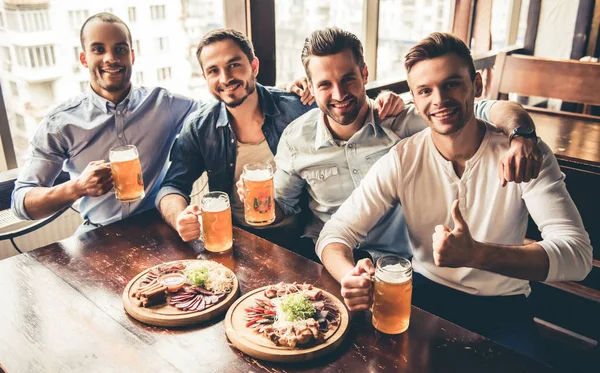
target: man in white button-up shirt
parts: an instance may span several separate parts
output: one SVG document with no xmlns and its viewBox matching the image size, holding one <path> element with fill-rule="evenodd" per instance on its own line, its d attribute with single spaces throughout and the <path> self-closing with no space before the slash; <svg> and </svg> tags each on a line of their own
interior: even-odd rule
<svg viewBox="0 0 600 373">
<path fill-rule="evenodd" d="M 373 166 L 359 187 L 324 226 L 317 245 L 317 252 L 330 273 L 341 283 L 346 304 L 352 310 L 368 309 L 370 302 L 370 280 L 363 278 L 374 273 L 373 264 L 366 259 L 354 265 L 351 250 L 373 229 L 380 217 L 399 203 L 403 206 L 413 253 L 413 265 L 415 272 L 414 303 L 434 313 L 530 355 L 540 356 L 535 344 L 535 328 L 525 298 L 530 293 L 529 280 L 544 281 L 583 280 L 592 268 L 592 249 L 578 212 L 566 189 L 557 161 L 548 146 L 538 141 L 544 157 L 539 177 L 527 183 L 502 185 L 498 182 L 496 165 L 509 145 L 505 137 L 491 131 L 489 125 L 473 116 L 474 99 L 482 93 L 481 77 L 475 71 L 469 50 L 461 40 L 449 34 L 434 33 L 411 49 L 406 57 L 409 84 L 418 110 L 429 126 L 427 130 L 402 141 Z M 528 212 L 541 229 L 543 241 L 524 245 Z"/>
</svg>

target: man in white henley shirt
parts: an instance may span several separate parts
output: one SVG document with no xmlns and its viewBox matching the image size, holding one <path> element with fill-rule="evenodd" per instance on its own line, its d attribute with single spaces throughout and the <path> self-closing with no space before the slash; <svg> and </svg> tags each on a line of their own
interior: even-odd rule
<svg viewBox="0 0 600 373">
<path fill-rule="evenodd" d="M 416 271 L 413 303 L 531 356 L 540 357 L 532 318 L 527 309 L 526 297 L 530 292 L 529 280 L 544 281 L 575 281 L 584 279 L 591 269 L 592 248 L 578 212 L 566 189 L 557 161 L 548 146 L 539 140 L 544 160 L 538 178 L 522 184 L 510 183 L 504 187 L 498 182 L 496 164 L 509 145 L 505 137 L 492 131 L 490 126 L 473 115 L 474 98 L 480 96 L 482 87 L 480 74 L 476 74 L 468 48 L 457 38 L 449 34 L 434 33 L 412 48 L 406 57 L 409 85 L 419 111 L 430 127 L 415 136 L 403 140 L 373 166 L 360 185 L 325 225 L 316 246 L 317 253 L 329 271 L 342 284 L 342 294 L 350 311 L 369 308 L 371 284 L 364 276 L 374 274 L 373 264 L 367 260 L 360 261 L 354 266 L 351 251 L 367 234 L 387 211 L 400 202 L 403 207 L 413 253 L 413 266 Z M 541 230 L 543 241 L 523 246 L 529 213 Z"/>
</svg>

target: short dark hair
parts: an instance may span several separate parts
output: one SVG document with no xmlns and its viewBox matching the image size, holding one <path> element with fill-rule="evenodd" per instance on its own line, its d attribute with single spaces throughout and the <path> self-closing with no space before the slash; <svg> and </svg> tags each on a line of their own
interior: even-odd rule
<svg viewBox="0 0 600 373">
<path fill-rule="evenodd" d="M 200 55 L 204 47 L 205 47 L 217 42 L 228 39 L 236 43 L 251 62 L 254 60 L 255 56 L 252 42 L 245 35 L 238 31 L 233 29 L 219 28 L 221 29 L 216 29 L 209 32 L 203 36 L 198 45 L 196 52 L 196 57 L 202 69 L 202 63 L 200 60 Z"/>
<path fill-rule="evenodd" d="M 461 39 L 454 35 L 449 33 L 434 32 L 411 48 L 405 57 L 405 67 L 408 73 L 416 63 L 421 61 L 436 58 L 451 53 L 455 54 L 462 59 L 468 66 L 471 79 L 475 79 L 476 72 L 472 56 L 468 47 Z"/>
<path fill-rule="evenodd" d="M 312 32 L 305 40 L 301 56 L 307 78 L 310 79 L 310 75 L 308 66 L 311 56 L 326 56 L 339 53 L 346 49 L 350 49 L 354 56 L 358 65 L 361 70 L 365 66 L 362 43 L 357 36 L 352 33 L 336 27 L 329 27 Z"/>
<path fill-rule="evenodd" d="M 126 23 L 118 17 L 111 13 L 106 12 L 102 12 L 91 16 L 84 22 L 80 30 L 80 40 L 82 48 L 85 52 L 84 37 L 84 30 L 88 23 L 94 20 L 99 20 L 103 22 L 111 23 L 115 23 L 124 25 L 127 31 L 127 35 L 128 41 L 130 46 L 132 46 L 132 38 L 130 30 Z"/>
</svg>

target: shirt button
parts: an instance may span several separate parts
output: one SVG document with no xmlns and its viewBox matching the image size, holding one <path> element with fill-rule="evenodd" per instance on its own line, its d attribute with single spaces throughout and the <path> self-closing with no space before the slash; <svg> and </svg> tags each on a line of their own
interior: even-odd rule
<svg viewBox="0 0 600 373">
<path fill-rule="evenodd" d="M 229 165 L 230 167 L 234 167 L 232 166 L 235 164 L 231 163 Z"/>
<path fill-rule="evenodd" d="M 354 169 L 352 171 L 353 174 L 357 174 L 358 172 L 358 170 Z"/>
<path fill-rule="evenodd" d="M 117 111 L 117 114 L 120 115 L 121 113 L 121 111 Z"/>
<path fill-rule="evenodd" d="M 233 139 L 231 139 L 231 143 L 234 143 L 236 141 Z"/>
<path fill-rule="evenodd" d="M 353 148 L 353 144 L 349 144 L 348 146 L 351 150 Z"/>
<path fill-rule="evenodd" d="M 322 174 L 320 174 L 319 177 L 320 180 L 323 180 L 324 179 L 324 175 Z"/>
<path fill-rule="evenodd" d="M 122 134 L 118 134 L 118 138 L 122 138 L 124 136 Z"/>
</svg>

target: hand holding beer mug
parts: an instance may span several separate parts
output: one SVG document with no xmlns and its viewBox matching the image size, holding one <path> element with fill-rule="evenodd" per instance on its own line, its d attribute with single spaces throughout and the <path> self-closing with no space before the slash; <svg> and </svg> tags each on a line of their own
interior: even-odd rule
<svg viewBox="0 0 600 373">
<path fill-rule="evenodd" d="M 110 165 L 112 172 L 116 197 L 120 202 L 134 202 L 142 199 L 145 195 L 144 187 L 141 164 L 139 158 L 139 154 L 135 145 L 125 145 L 111 148 L 109 154 Z"/>
<path fill-rule="evenodd" d="M 201 204 L 201 215 L 197 218 L 201 219 L 201 238 L 204 242 L 204 247 L 207 251 L 216 252 L 225 252 L 231 249 L 233 244 L 232 235 L 232 218 L 229 198 L 227 194 L 223 192 L 209 192 L 202 197 Z"/>
<path fill-rule="evenodd" d="M 251 163 L 244 165 L 242 175 L 244 190 L 244 202 L 245 220 L 249 225 L 258 226 L 262 226 L 270 224 L 275 220 L 275 207 L 274 194 L 273 169 L 271 165 L 267 163 Z"/>
<path fill-rule="evenodd" d="M 399 334 L 407 330 L 409 326 L 411 309 L 412 287 L 412 266 L 410 261 L 396 255 L 384 255 L 377 260 L 374 282 L 373 302 L 372 311 L 372 323 L 375 328 L 381 332 L 388 334 Z"/>
</svg>

